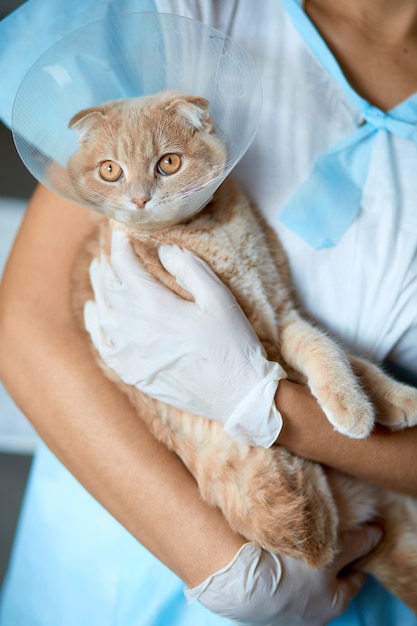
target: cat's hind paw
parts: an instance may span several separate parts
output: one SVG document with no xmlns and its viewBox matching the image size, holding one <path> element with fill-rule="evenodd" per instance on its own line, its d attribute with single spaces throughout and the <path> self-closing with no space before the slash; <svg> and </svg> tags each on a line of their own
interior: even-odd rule
<svg viewBox="0 0 417 626">
<path fill-rule="evenodd" d="M 377 422 L 393 430 L 399 430 L 417 425 L 417 389 L 395 382 L 390 390 L 381 398 L 380 407 L 377 416 Z"/>
<path fill-rule="evenodd" d="M 398 430 L 417 425 L 417 389 L 408 385 L 399 382 L 388 375 L 378 366 L 368 361 L 355 356 L 350 355 L 349 358 L 352 366 L 362 385 L 371 399 L 375 408 L 377 422 L 393 430 Z"/>
</svg>

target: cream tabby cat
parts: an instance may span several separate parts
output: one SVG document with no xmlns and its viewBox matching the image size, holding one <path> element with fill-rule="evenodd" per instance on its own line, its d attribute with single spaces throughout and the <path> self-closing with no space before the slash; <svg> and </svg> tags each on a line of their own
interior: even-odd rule
<svg viewBox="0 0 417 626">
<path fill-rule="evenodd" d="M 128 229 L 133 250 L 150 273 L 182 297 L 190 298 L 159 263 L 157 249 L 161 243 L 178 244 L 203 258 L 231 289 L 255 330 L 270 359 L 280 362 L 291 379 L 308 384 L 332 424 L 341 432 L 354 437 L 366 437 L 373 427 L 375 410 L 378 421 L 396 429 L 417 423 L 417 391 L 393 381 L 369 362 L 345 354 L 330 338 L 301 317 L 294 303 L 287 260 L 276 237 L 231 178 L 226 179 L 207 206 L 187 220 L 181 213 L 181 222 L 159 203 L 180 191 L 192 180 L 204 181 L 217 175 L 227 160 L 224 145 L 213 129 L 206 99 L 164 92 L 154 96 L 109 103 L 77 113 L 68 124 L 78 132 L 80 148 L 69 161 L 65 184 L 77 189 L 79 200 L 99 204 L 108 202 L 123 209 L 133 209 L 140 213 L 137 227 Z M 364 566 L 417 613 L 417 500 L 385 491 L 296 457 L 278 445 L 268 449 L 247 447 L 231 439 L 217 423 L 178 410 L 151 399 L 123 382 L 101 362 L 102 369 L 121 387 L 155 436 L 178 454 L 195 477 L 204 500 L 221 509 L 233 529 L 267 549 L 305 560 L 310 566 L 317 567 L 331 561 L 337 549 L 338 531 L 378 518 L 385 526 L 385 537 L 379 549 L 368 560 Z M 121 226 L 99 217 L 96 236 L 87 242 L 74 270 L 74 306 L 81 323 L 84 302 L 93 298 L 87 269 L 92 257 L 99 254 L 99 238 L 108 251 L 111 228 Z"/>
</svg>

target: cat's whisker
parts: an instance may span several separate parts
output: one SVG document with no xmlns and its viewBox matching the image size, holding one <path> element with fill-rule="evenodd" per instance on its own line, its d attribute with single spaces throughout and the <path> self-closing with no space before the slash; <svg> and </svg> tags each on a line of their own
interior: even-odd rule
<svg viewBox="0 0 417 626">
<path fill-rule="evenodd" d="M 131 232 L 135 239 L 145 241 L 158 242 L 158 241 L 157 237 L 156 237 L 150 233 L 147 233 L 139 231 L 132 229 L 132 231 Z"/>
</svg>

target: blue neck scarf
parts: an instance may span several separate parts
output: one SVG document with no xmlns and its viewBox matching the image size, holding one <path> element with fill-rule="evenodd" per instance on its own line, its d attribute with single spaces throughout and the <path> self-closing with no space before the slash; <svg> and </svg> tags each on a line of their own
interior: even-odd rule
<svg viewBox="0 0 417 626">
<path fill-rule="evenodd" d="M 350 102 L 362 113 L 363 119 L 362 124 L 350 135 L 327 152 L 316 159 L 311 174 L 297 190 L 280 213 L 279 221 L 303 239 L 311 246 L 317 249 L 327 248 L 336 245 L 359 214 L 363 188 L 367 177 L 372 150 L 378 133 L 389 133 L 417 143 L 417 100 L 414 95 L 387 113 L 371 105 L 354 91 L 348 83 L 334 57 L 297 0 L 283 0 L 283 4 L 298 31 L 326 70 L 338 81 Z"/>
</svg>

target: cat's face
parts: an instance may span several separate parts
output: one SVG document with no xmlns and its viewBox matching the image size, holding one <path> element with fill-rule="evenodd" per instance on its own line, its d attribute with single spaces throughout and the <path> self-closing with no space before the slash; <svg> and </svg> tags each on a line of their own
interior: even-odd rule
<svg viewBox="0 0 417 626">
<path fill-rule="evenodd" d="M 208 101 L 199 97 L 177 95 L 172 92 L 163 92 L 154 96 L 117 101 L 82 111 L 71 119 L 69 127 L 77 130 L 80 148 L 70 159 L 68 165 L 70 176 L 80 198 L 97 207 L 105 206 L 135 212 L 135 223 L 145 230 L 153 230 L 170 225 L 191 215 L 196 209 L 192 200 L 193 190 L 201 187 L 221 174 L 226 160 L 226 151 L 223 143 L 214 132 L 208 113 Z M 178 211 L 178 201 L 182 207 Z"/>
</svg>

